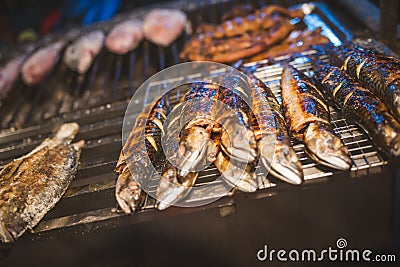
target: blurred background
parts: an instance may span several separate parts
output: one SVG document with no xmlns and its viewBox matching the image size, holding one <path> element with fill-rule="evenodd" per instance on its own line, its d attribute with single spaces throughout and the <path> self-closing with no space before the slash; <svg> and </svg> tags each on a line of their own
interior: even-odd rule
<svg viewBox="0 0 400 267">
<path fill-rule="evenodd" d="M 138 7 L 149 5 L 163 1 L 149 0 L 101 0 L 97 1 L 93 0 L 56 0 L 52 1 L 40 0 L 6 0 L 0 2 L 0 51 L 12 47 L 17 43 L 32 42 L 47 34 L 76 26 L 89 24 L 94 22 L 107 20 L 111 18 L 119 12 L 126 12 Z M 325 1 L 330 3 L 330 5 L 336 6 L 344 12 L 352 11 L 345 8 L 341 8 L 341 4 L 349 1 Z M 369 2 L 378 8 L 382 1 L 376 0 L 368 0 Z M 367 0 L 362 0 L 363 3 Z"/>
</svg>

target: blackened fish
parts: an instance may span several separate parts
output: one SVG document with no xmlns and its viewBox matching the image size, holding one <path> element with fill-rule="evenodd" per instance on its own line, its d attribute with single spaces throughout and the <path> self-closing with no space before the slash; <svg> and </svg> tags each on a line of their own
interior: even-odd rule
<svg viewBox="0 0 400 267">
<path fill-rule="evenodd" d="M 374 140 L 383 150 L 392 155 L 396 156 L 400 155 L 400 124 L 389 111 L 385 104 L 377 97 L 359 83 L 344 73 L 339 68 L 318 60 L 315 64 L 316 72 L 316 76 L 319 81 L 333 97 L 338 105 L 350 116 L 354 118 L 356 122 L 366 129 Z"/>
<path fill-rule="evenodd" d="M 397 59 L 376 53 L 355 46 L 353 47 L 337 47 L 328 50 L 336 65 L 341 66 L 344 71 L 353 78 L 360 82 L 364 86 L 381 99 L 387 106 L 392 114 L 400 121 L 400 61 Z"/>
</svg>

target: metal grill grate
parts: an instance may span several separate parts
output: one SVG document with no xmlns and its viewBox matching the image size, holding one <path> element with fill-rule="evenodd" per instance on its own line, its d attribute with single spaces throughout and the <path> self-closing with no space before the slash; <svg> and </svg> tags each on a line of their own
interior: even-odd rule
<svg viewBox="0 0 400 267">
<path fill-rule="evenodd" d="M 60 233 L 74 235 L 100 228 L 117 226 L 125 222 L 131 223 L 171 214 L 190 212 L 194 209 L 180 209 L 170 208 L 163 212 L 156 212 L 154 208 L 155 200 L 146 196 L 138 213 L 133 216 L 128 216 L 115 212 L 116 204 L 114 193 L 115 183 L 117 176 L 113 171 L 121 149 L 121 130 L 124 116 L 128 103 L 124 98 L 131 95 L 142 81 L 161 68 L 177 62 L 177 54 L 181 40 L 169 48 L 161 49 L 144 42 L 138 50 L 123 57 L 111 55 L 103 51 L 86 76 L 79 76 L 59 66 L 52 77 L 43 85 L 26 89 L 20 82 L 10 97 L 14 101 L 4 102 L 0 110 L 1 127 L 15 127 L 0 132 L 0 166 L 4 166 L 13 159 L 27 153 L 53 132 L 63 122 L 75 121 L 82 126 L 76 140 L 84 139 L 86 144 L 82 152 L 78 173 L 65 195 L 55 208 L 51 210 L 33 231 L 35 235 L 28 235 L 31 239 L 52 238 L 52 233 Z M 373 171 L 379 171 L 381 166 L 387 164 L 387 159 L 381 154 L 365 132 L 359 127 L 343 117 L 334 106 L 331 110 L 332 122 L 337 132 L 348 147 L 353 161 L 351 176 L 358 177 Z M 294 147 L 302 162 L 306 181 L 320 181 L 322 177 L 332 176 L 335 171 L 316 164 L 304 153 L 304 145 L 297 140 L 293 140 Z M 207 20 L 211 22 L 221 16 L 215 14 L 221 13 L 232 5 L 233 1 L 216 4 L 216 9 L 208 6 L 201 7 L 189 14 L 194 27 L 199 23 Z M 255 74 L 270 86 L 274 93 L 280 98 L 279 79 L 282 69 L 277 65 L 259 67 Z M 340 31 L 341 27 L 331 21 L 332 17 L 327 10 L 321 8 L 316 11 L 320 19 L 325 21 L 325 28 L 341 40 L 345 40 L 348 36 Z M 274 194 L 287 185 L 267 178 L 253 196 L 264 197 Z M 214 165 L 200 173 L 199 183 L 214 183 L 222 189 L 224 184 L 213 181 L 219 174 Z M 145 105 L 150 94 L 159 95 L 162 86 L 168 86 L 171 80 L 149 85 L 144 100 Z M 311 65 L 305 62 L 294 62 L 297 68 L 312 74 Z M 221 202 L 209 204 L 207 208 L 229 203 L 232 198 L 223 198 Z M 189 77 L 177 77 L 176 79 L 187 82 L 206 74 L 200 74 Z M 176 91 L 169 99 L 175 103 L 184 92 Z M 155 191 L 156 179 L 148 184 Z M 260 172 L 257 178 L 261 179 L 266 176 Z M 285 1 L 291 4 L 299 1 Z M 64 112 L 62 116 L 52 116 Z M 42 124 L 36 123 L 45 120 Z M 314 52 L 310 51 L 304 55 Z"/>
<path fill-rule="evenodd" d="M 102 157 L 117 159 L 121 146 L 120 132 L 98 139 L 89 140 L 87 145 L 82 154 L 82 163 L 77 175 L 64 197 L 54 210 L 50 211 L 43 220 L 34 230 L 36 238 L 43 232 L 56 229 L 61 230 L 69 226 L 81 225 L 87 223 L 98 223 L 102 221 L 113 222 L 112 218 L 127 217 L 122 214 L 115 212 L 116 204 L 114 196 L 114 191 L 116 175 L 113 171 L 116 161 L 107 161 Z M 349 149 L 352 161 L 351 176 L 358 177 L 357 172 L 362 170 L 373 171 L 379 171 L 379 167 L 386 164 L 387 160 L 370 139 L 363 129 L 344 117 L 335 107 L 331 105 L 331 119 L 335 130 Z M 314 162 L 304 151 L 304 144 L 296 139 L 292 139 L 295 150 L 301 161 L 306 180 L 308 181 L 331 176 L 338 171 L 324 167 Z M 282 69 L 279 64 L 258 68 L 255 74 L 270 86 L 276 96 L 280 101 L 280 92 L 279 81 Z M 200 173 L 197 185 L 205 183 L 214 183 L 216 189 L 224 190 L 224 182 L 214 181 L 220 174 L 213 165 Z M 147 95 L 159 93 L 163 86 L 168 86 L 169 83 L 180 79 L 183 83 L 191 81 L 190 77 L 180 77 L 155 84 L 150 84 L 147 90 Z M 274 179 L 265 179 L 259 190 L 255 194 L 268 195 L 270 188 L 281 188 L 284 184 Z M 154 213 L 155 200 L 146 195 L 141 206 L 141 210 L 134 217 L 146 212 Z M 304 62 L 295 62 L 294 65 L 299 69 L 312 75 L 311 64 Z M 97 203 L 86 205 L 79 213 L 74 206 L 86 200 L 96 200 Z M 180 96 L 186 92 L 176 91 L 171 91 L 170 100 L 177 102 Z M 155 179 L 150 181 L 148 190 L 155 192 L 159 181 Z M 110 123 L 114 127 L 121 127 L 122 121 L 117 119 L 114 124 Z M 264 179 L 266 174 L 258 173 L 258 179 Z M 191 77 L 200 77 L 208 75 L 200 73 Z M 81 134 L 85 135 L 87 127 L 83 127 Z M 163 162 L 159 162 L 159 167 L 163 166 Z M 88 155 L 96 155 L 95 159 Z"/>
</svg>

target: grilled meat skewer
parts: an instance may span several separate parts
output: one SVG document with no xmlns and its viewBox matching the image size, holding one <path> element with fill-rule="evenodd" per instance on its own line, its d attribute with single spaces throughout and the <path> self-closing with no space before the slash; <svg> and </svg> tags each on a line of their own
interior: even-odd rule
<svg viewBox="0 0 400 267">
<path fill-rule="evenodd" d="M 347 149 L 343 144 L 339 137 L 335 134 L 330 123 L 328 107 L 321 92 L 308 78 L 293 67 L 285 63 L 283 70 L 281 81 L 282 93 L 282 104 L 285 110 L 286 118 L 289 120 L 290 130 L 297 134 L 302 134 L 307 151 L 313 159 L 322 164 L 337 169 L 346 170 L 351 167 L 351 161 Z"/>
<path fill-rule="evenodd" d="M 76 173 L 81 149 L 85 143 L 82 141 L 72 144 L 71 142 L 79 130 L 78 124 L 74 123 L 68 123 L 61 126 L 54 137 L 45 139 L 41 144 L 28 154 L 14 160 L 5 166 L 0 172 L 0 238 L 2 242 L 12 242 L 22 235 L 28 229 L 32 229 L 61 198 L 65 192 Z"/>
<path fill-rule="evenodd" d="M 356 122 L 366 129 L 376 143 L 385 151 L 389 154 L 395 156 L 400 156 L 400 124 L 389 111 L 385 104 L 377 97 L 359 83 L 344 73 L 339 68 L 318 60 L 315 64 L 316 76 L 318 80 L 332 96 L 337 104 L 345 113 L 354 118 Z"/>
</svg>

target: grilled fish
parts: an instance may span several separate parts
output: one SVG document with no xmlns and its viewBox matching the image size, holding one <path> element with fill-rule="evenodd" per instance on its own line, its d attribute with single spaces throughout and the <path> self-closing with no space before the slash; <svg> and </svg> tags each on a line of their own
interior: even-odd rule
<svg viewBox="0 0 400 267">
<path fill-rule="evenodd" d="M 136 208 L 140 204 L 142 195 L 140 186 L 138 181 L 144 177 L 149 177 L 152 175 L 150 166 L 156 159 L 161 150 L 161 133 L 164 132 L 163 123 L 166 118 L 167 110 L 165 97 L 162 97 L 146 107 L 138 116 L 121 153 L 115 169 L 119 176 L 116 185 L 116 198 L 119 205 L 123 211 L 127 214 L 135 212 Z M 143 141 L 142 137 L 143 132 L 145 138 Z M 131 173 L 130 170 L 136 170 Z M 149 162 L 147 158 L 151 160 Z"/>
<path fill-rule="evenodd" d="M 304 75 L 296 69 L 288 64 L 285 64 L 283 70 L 281 81 L 282 93 L 282 104 L 285 110 L 286 117 L 289 121 L 290 130 L 297 134 L 302 134 L 304 143 L 309 154 L 313 159 L 322 164 L 337 169 L 346 170 L 351 167 L 351 161 L 347 149 L 343 144 L 339 137 L 335 134 L 330 124 L 329 109 L 320 90 Z"/>
<path fill-rule="evenodd" d="M 381 99 L 387 106 L 392 114 L 400 121 L 400 61 L 394 58 L 371 52 L 355 46 L 356 47 L 340 47 L 329 49 L 327 49 L 337 65 L 341 66 L 344 71 L 353 78 L 360 82 L 364 86 Z"/>
<path fill-rule="evenodd" d="M 230 158 L 243 162 L 254 162 L 257 156 L 257 152 L 256 150 L 257 146 L 249 115 L 250 113 L 250 109 L 244 99 L 239 95 L 240 91 L 235 91 L 234 88 L 238 88 L 235 83 L 240 82 L 235 75 L 228 74 L 222 81 L 223 86 L 220 87 L 219 97 L 219 101 L 230 109 L 228 113 L 227 110 L 219 110 L 218 118 L 223 127 L 221 139 L 221 147 Z M 229 88 L 224 86 L 229 86 Z"/>
<path fill-rule="evenodd" d="M 181 35 L 185 26 L 187 21 L 187 17 L 185 13 L 179 10 L 173 9 L 154 9 L 147 14 L 144 19 L 143 24 L 143 32 L 146 39 L 155 44 L 161 46 L 166 47 L 170 45 L 176 39 Z"/>
<path fill-rule="evenodd" d="M 28 154 L 12 161 L 3 168 L 0 173 L 0 238 L 2 242 L 12 242 L 22 235 L 28 229 L 32 229 L 45 215 L 60 200 L 76 173 L 81 149 L 85 143 L 82 141 L 72 144 L 70 143 L 79 130 L 78 124 L 74 123 L 69 123 L 61 126 L 54 138 L 47 138 L 41 144 Z"/>
<path fill-rule="evenodd" d="M 228 155 L 221 150 L 218 154 L 216 159 L 214 163 L 217 168 L 221 173 L 224 179 L 231 185 L 236 187 L 240 190 L 246 192 L 252 192 L 256 191 L 258 187 L 258 183 L 256 178 L 255 169 L 255 163 L 245 163 L 237 161 L 230 159 Z"/>
<path fill-rule="evenodd" d="M 8 93 L 11 89 L 15 81 L 18 77 L 20 70 L 22 64 L 26 57 L 27 56 L 23 55 L 15 58 L 2 67 L 0 69 L 0 99 L 2 99 L 6 97 Z"/>
<path fill-rule="evenodd" d="M 252 111 L 254 114 L 252 117 L 252 124 L 257 142 L 259 155 L 264 167 L 268 169 L 272 175 L 286 182 L 297 185 L 302 183 L 303 175 L 301 164 L 291 144 L 285 120 L 279 104 L 269 87 L 257 78 L 249 71 L 242 69 L 250 79 L 252 95 Z"/>
<path fill-rule="evenodd" d="M 105 37 L 104 33 L 100 30 L 96 30 L 85 35 L 81 37 L 67 47 L 64 56 L 63 61 L 71 70 L 76 71 L 81 74 L 85 74 L 92 64 L 93 61 L 100 51 L 102 49 Z"/>
<path fill-rule="evenodd" d="M 246 192 L 253 192 L 259 187 L 256 179 L 254 170 L 257 153 L 257 146 L 255 136 L 251 125 L 250 116 L 251 112 L 249 107 L 244 100 L 246 96 L 246 92 L 241 89 L 242 80 L 235 74 L 227 73 L 221 80 L 221 86 L 219 92 L 219 101 L 223 106 L 218 110 L 217 117 L 222 126 L 222 133 L 220 138 L 221 148 L 224 152 L 219 152 L 215 164 L 217 168 L 222 174 L 224 179 L 230 184 L 235 186 L 240 190 Z"/>
<path fill-rule="evenodd" d="M 179 173 L 179 169 L 172 164 L 176 161 L 176 152 L 179 147 L 180 135 L 180 108 L 183 104 L 182 102 L 177 105 L 174 108 L 168 116 L 171 120 L 166 121 L 165 131 L 162 136 L 162 141 L 166 149 L 171 151 L 165 151 L 167 154 L 167 162 L 163 169 L 162 175 L 156 194 L 157 203 L 156 205 L 159 210 L 163 210 L 187 196 L 193 187 L 198 177 L 198 172 L 189 172 L 182 177 Z M 171 154 L 167 152 L 172 152 L 172 156 Z"/>
<path fill-rule="evenodd" d="M 189 91 L 184 98 L 185 103 L 181 112 L 180 124 L 183 128 L 177 154 L 176 166 L 180 169 L 180 175 L 184 176 L 189 172 L 198 169 L 208 163 L 207 158 L 216 158 L 210 155 L 208 148 L 214 143 L 211 137 L 212 133 L 216 131 L 220 131 L 220 126 L 217 120 L 218 109 L 221 105 L 218 105 L 218 99 L 220 86 L 216 84 L 206 82 L 192 83 Z"/>
<path fill-rule="evenodd" d="M 142 21 L 135 19 L 131 19 L 122 22 L 116 25 L 110 32 L 107 36 L 105 43 L 105 45 L 110 52 L 118 54 L 123 55 L 135 49 L 143 38 L 143 33 L 142 28 L 143 24 Z"/>
<path fill-rule="evenodd" d="M 389 111 L 385 104 L 377 97 L 359 83 L 344 73 L 339 68 L 318 60 L 315 64 L 316 76 L 318 80 L 332 96 L 339 107 L 350 116 L 365 129 L 366 129 L 376 143 L 385 151 L 389 154 L 396 156 L 400 156 L 400 124 Z"/>
<path fill-rule="evenodd" d="M 66 40 L 60 40 L 58 41 L 38 50 L 26 60 L 21 69 L 22 79 L 27 85 L 34 85 L 39 83 L 52 71 L 58 60 L 60 52 L 66 43 Z"/>
</svg>

